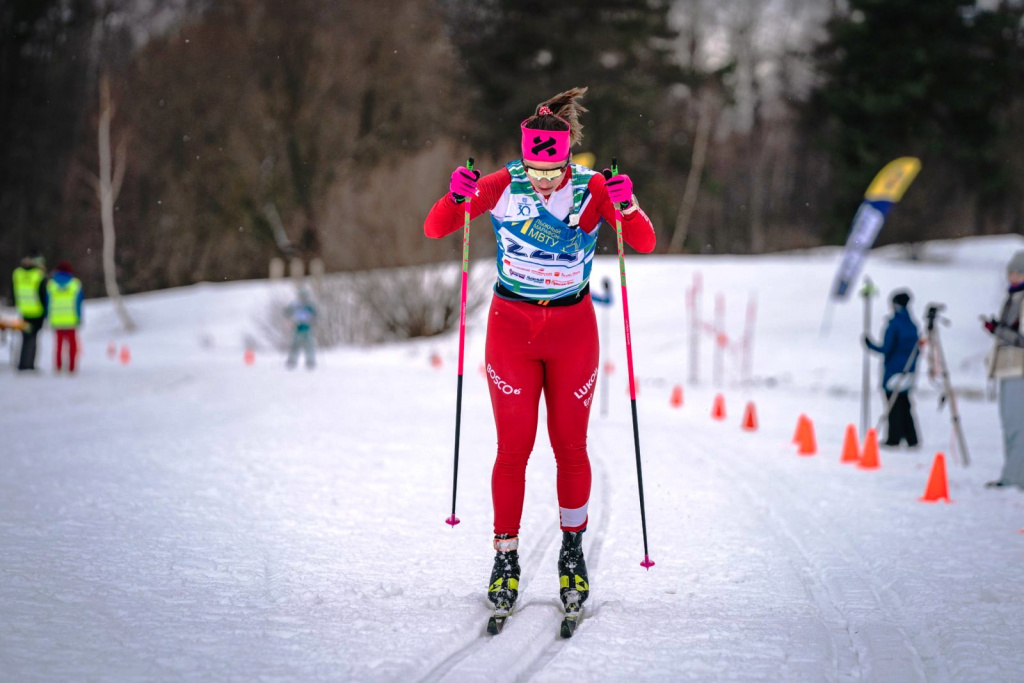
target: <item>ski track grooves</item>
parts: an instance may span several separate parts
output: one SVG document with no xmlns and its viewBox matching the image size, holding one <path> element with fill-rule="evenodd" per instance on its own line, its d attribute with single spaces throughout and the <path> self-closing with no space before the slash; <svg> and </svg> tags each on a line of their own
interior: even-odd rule
<svg viewBox="0 0 1024 683">
<path fill-rule="evenodd" d="M 608 497 L 611 490 L 607 469 L 604 463 L 604 449 L 600 446 L 596 448 L 596 439 L 588 444 L 592 466 L 599 471 L 601 511 L 596 531 L 596 538 L 591 544 L 587 552 L 586 562 L 589 575 L 593 575 L 595 567 L 597 567 L 610 519 L 610 507 Z M 559 653 L 570 639 L 563 638 L 556 632 L 553 637 L 537 656 L 530 660 L 515 677 L 515 681 L 527 681 L 544 669 Z M 587 620 L 595 616 L 597 608 L 591 603 L 577 627 L 577 632 L 586 625 Z M 596 453 L 600 453 L 602 457 L 596 459 L 592 456 Z"/>
<path fill-rule="evenodd" d="M 882 595 L 886 590 L 853 546 L 836 538 L 822 525 L 822 513 L 804 502 L 801 492 L 794 488 L 788 476 L 776 467 L 766 474 L 760 466 L 737 467 L 732 453 L 717 440 L 712 444 L 701 438 L 700 447 L 711 467 L 740 486 L 755 506 L 764 512 L 766 524 L 785 542 L 797 550 L 789 556 L 802 558 L 808 572 L 798 572 L 807 592 L 820 608 L 819 618 L 829 634 L 832 644 L 832 670 L 829 680 L 874 679 L 909 681 L 925 681 L 926 677 L 922 660 L 910 637 L 883 600 Z M 873 664 L 885 662 L 885 671 L 873 671 Z M 762 492 L 772 490 L 782 494 L 768 497 Z"/>
<path fill-rule="evenodd" d="M 550 624 L 551 636 L 537 655 L 529 657 L 539 643 L 545 642 L 543 633 L 535 627 L 533 637 L 516 639 L 519 660 L 528 662 L 511 677 L 514 681 L 526 681 L 542 671 L 558 654 L 568 639 L 563 639 L 558 632 L 557 623 L 553 620 Z M 420 680 L 424 682 L 443 681 L 461 665 L 474 659 L 475 655 L 497 639 L 510 640 L 505 632 L 496 636 L 487 634 L 481 622 L 481 634 L 468 641 L 427 672 Z M 608 497 L 611 490 L 608 473 L 602 459 L 591 457 L 592 468 L 597 470 L 602 504 L 594 541 L 588 548 L 587 555 L 588 574 L 592 574 L 599 561 L 604 538 L 609 522 Z M 523 559 L 522 565 L 524 577 L 520 592 L 525 595 L 537 568 L 556 543 L 560 546 L 560 525 L 556 522 L 547 527 L 543 535 L 543 541 L 535 546 Z M 535 604 L 542 607 L 548 606 L 551 601 L 531 599 L 516 607 L 506 629 L 516 626 L 516 616 Z M 588 605 L 588 611 L 576 632 L 584 628 L 587 620 L 593 617 L 596 611 L 592 605 Z M 604 454 L 601 447 L 595 449 L 594 439 L 587 445 L 592 457 L 595 452 Z M 559 602 L 557 614 L 563 614 Z"/>
<path fill-rule="evenodd" d="M 467 642 L 426 673 L 420 680 L 425 682 L 430 681 L 440 681 L 465 661 L 469 661 L 478 650 L 482 650 L 495 638 L 501 636 L 492 636 L 486 632 L 484 624 L 481 618 L 480 627 L 480 634 Z M 540 561 L 550 548 L 553 541 L 557 538 L 558 524 L 553 523 L 547 527 L 541 536 L 541 541 L 527 554 L 522 558 L 521 567 L 524 571 L 524 577 L 521 582 L 520 589 L 521 594 L 525 593 L 536 573 L 534 569 L 540 565 Z M 533 601 L 528 599 L 513 610 L 513 616 L 524 611 Z"/>
</svg>

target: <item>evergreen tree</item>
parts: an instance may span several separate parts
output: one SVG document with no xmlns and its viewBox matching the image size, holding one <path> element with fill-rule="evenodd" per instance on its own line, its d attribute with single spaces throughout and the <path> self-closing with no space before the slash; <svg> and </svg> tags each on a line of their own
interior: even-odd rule
<svg viewBox="0 0 1024 683">
<path fill-rule="evenodd" d="M 459 52 L 475 98 L 472 118 L 476 127 L 468 136 L 473 147 L 504 157 L 518 155 L 518 123 L 533 113 L 537 103 L 577 85 L 591 88 L 583 103 L 591 111 L 583 117 L 584 139 L 581 151 L 593 152 L 601 169 L 615 156 L 643 190 L 645 209 L 653 209 L 660 189 L 665 216 L 676 214 L 680 176 L 690 159 L 685 139 L 678 136 L 680 100 L 673 95 L 672 86 L 692 80 L 675 62 L 671 51 L 678 34 L 668 24 L 669 1 L 594 0 L 584 3 L 552 3 L 539 0 L 446 0 L 453 41 Z M 654 185 L 675 170 L 672 190 Z"/>
<path fill-rule="evenodd" d="M 3 218 L 0 242 L 0 298 L 10 293 L 11 285 L 9 274 L 30 247 L 40 248 L 50 255 L 56 241 L 55 227 L 60 211 L 62 187 L 87 96 L 88 42 L 95 15 L 91 0 L 5 0 L 0 6 L 0 128 L 5 134 L 5 142 L 0 147 L 0 214 Z"/>
<path fill-rule="evenodd" d="M 1003 2 L 993 10 L 984 10 L 971 0 L 849 0 L 849 11 L 834 17 L 827 25 L 828 38 L 813 54 L 822 80 L 810 98 L 805 114 L 831 156 L 833 172 L 830 238 L 837 239 L 844 235 L 857 204 L 873 175 L 895 156 L 912 155 L 922 158 L 923 171 L 904 206 L 893 217 L 900 228 L 887 230 L 888 238 L 919 239 L 958 202 L 974 202 L 976 223 L 984 207 L 1006 190 L 1009 181 L 999 153 L 1003 141 L 997 112 L 1010 100 L 1017 60 L 1021 13 L 1018 3 Z"/>
</svg>

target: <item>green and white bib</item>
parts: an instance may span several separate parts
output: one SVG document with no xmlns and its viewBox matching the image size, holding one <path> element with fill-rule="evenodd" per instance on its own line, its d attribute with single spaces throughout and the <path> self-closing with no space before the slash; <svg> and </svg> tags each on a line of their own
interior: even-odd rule
<svg viewBox="0 0 1024 683">
<path fill-rule="evenodd" d="M 550 300 L 574 296 L 584 288 L 589 280 L 597 238 L 598 227 L 589 234 L 578 228 L 579 218 L 590 197 L 587 184 L 595 172 L 583 166 L 572 165 L 571 181 L 554 192 L 545 204 L 533 188 L 521 162 L 517 160 L 506 165 L 511 177 L 511 183 L 491 213 L 497 244 L 497 267 L 499 283 L 512 292 L 529 299 Z"/>
</svg>

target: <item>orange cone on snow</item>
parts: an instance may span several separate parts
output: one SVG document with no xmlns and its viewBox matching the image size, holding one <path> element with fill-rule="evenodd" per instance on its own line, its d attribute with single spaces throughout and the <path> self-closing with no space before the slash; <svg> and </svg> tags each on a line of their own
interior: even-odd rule
<svg viewBox="0 0 1024 683">
<path fill-rule="evenodd" d="M 814 456 L 817 452 L 816 437 L 813 422 L 805 415 L 801 415 L 797 428 L 798 438 L 798 454 L 802 456 Z"/>
<path fill-rule="evenodd" d="M 868 431 L 866 436 L 862 455 L 857 467 L 861 469 L 880 469 L 880 464 L 879 451 L 877 439 L 877 433 L 875 429 L 871 427 Z"/>
<path fill-rule="evenodd" d="M 673 388 L 670 400 L 670 405 L 675 408 L 679 408 L 683 406 L 683 389 L 681 385 L 675 385 Z"/>
<path fill-rule="evenodd" d="M 122 345 L 120 351 L 119 359 L 122 365 L 128 365 L 131 360 L 131 353 L 129 347 L 126 345 Z"/>
<path fill-rule="evenodd" d="M 246 365 L 250 366 L 254 364 L 255 360 L 255 355 L 254 350 L 250 348 L 246 348 L 244 354 L 243 358 Z"/>
<path fill-rule="evenodd" d="M 755 405 L 752 401 L 747 403 L 744 413 L 742 423 L 742 429 L 746 431 L 756 431 L 758 427 L 758 423 Z"/>
<path fill-rule="evenodd" d="M 846 429 L 842 451 L 841 461 L 840 462 L 844 464 L 856 463 L 860 462 L 859 447 L 856 428 L 853 424 L 849 424 Z"/>
<path fill-rule="evenodd" d="M 936 454 L 924 495 L 920 500 L 922 502 L 936 502 L 943 500 L 948 503 L 951 502 L 949 497 L 944 456 L 941 452 Z"/>
<path fill-rule="evenodd" d="M 714 401 L 711 413 L 712 419 L 719 420 L 724 420 L 726 417 L 726 413 L 724 396 L 721 394 L 717 394 Z"/>
<path fill-rule="evenodd" d="M 809 420 L 806 414 L 801 414 L 798 418 L 796 428 L 792 439 L 792 443 L 797 444 L 801 443 L 803 433 L 806 431 Z"/>
<path fill-rule="evenodd" d="M 109 341 L 107 348 L 107 357 L 112 360 L 117 357 L 117 344 L 113 341 Z"/>
<path fill-rule="evenodd" d="M 435 368 L 439 368 L 442 366 L 443 362 L 440 356 L 437 352 L 433 352 L 430 357 L 430 362 L 431 366 Z"/>
</svg>

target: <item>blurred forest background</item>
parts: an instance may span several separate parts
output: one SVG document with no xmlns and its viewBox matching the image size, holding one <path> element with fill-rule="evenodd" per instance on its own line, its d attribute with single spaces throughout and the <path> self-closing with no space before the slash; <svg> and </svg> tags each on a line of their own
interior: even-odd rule
<svg viewBox="0 0 1024 683">
<path fill-rule="evenodd" d="M 0 236 L 0 269 L 7 274 L 32 247 L 51 260 L 70 258 L 90 295 L 103 295 L 101 207 L 96 192 L 104 88 L 109 89 L 110 150 L 114 167 L 118 278 L 123 291 L 134 292 L 207 281 L 265 277 L 274 256 L 320 257 L 331 273 L 459 260 L 460 239 L 427 240 L 421 221 L 434 201 L 446 191 L 449 172 L 471 154 L 485 173 L 518 155 L 518 122 L 540 101 L 571 86 L 589 86 L 583 150 L 595 153 L 600 169 L 616 155 L 659 231 L 659 252 L 750 253 L 843 242 L 863 191 L 883 164 L 903 154 L 922 158 L 923 171 L 881 233 L 880 243 L 1024 231 L 1024 3 L 1017 0 L 599 0 L 558 3 L 518 0 L 3 0 L 0 8 Z M 474 241 L 474 257 L 486 254 L 492 239 L 481 236 Z M 0 297 L 10 300 L 10 278 L 0 278 Z M 613 235 L 604 234 L 601 249 L 614 251 Z"/>
</svg>

